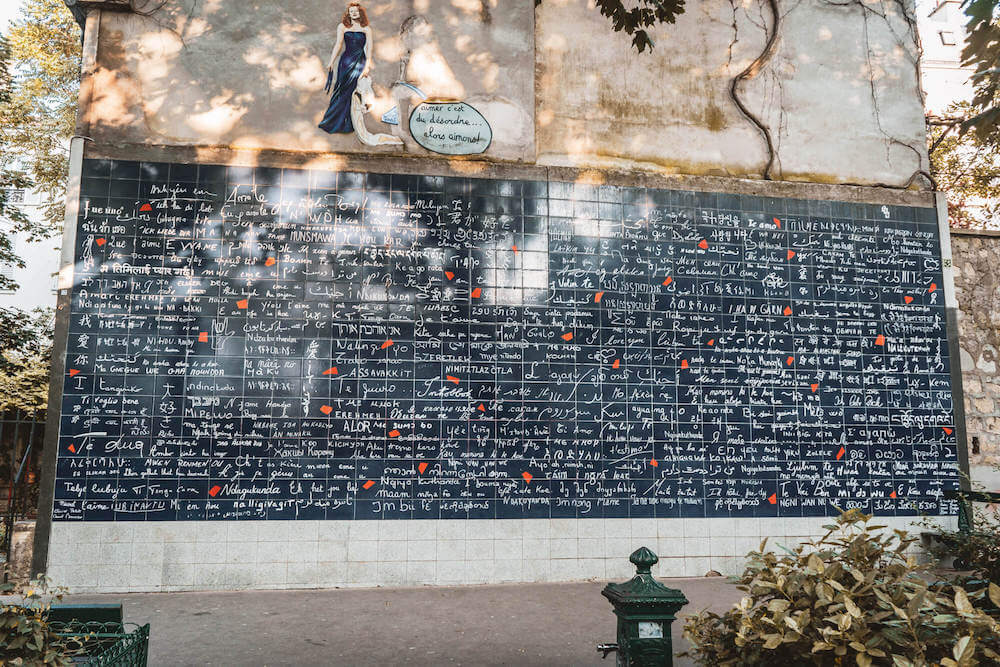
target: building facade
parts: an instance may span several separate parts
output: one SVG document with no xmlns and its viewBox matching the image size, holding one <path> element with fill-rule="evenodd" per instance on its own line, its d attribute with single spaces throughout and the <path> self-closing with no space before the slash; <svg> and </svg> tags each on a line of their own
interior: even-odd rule
<svg viewBox="0 0 1000 667">
<path fill-rule="evenodd" d="M 626 576 L 630 551 L 645 543 L 660 554 L 662 576 L 734 572 L 763 536 L 789 542 L 815 534 L 838 508 L 858 507 L 900 527 L 925 514 L 949 521 L 964 452 L 949 242 L 929 182 L 912 8 L 886 2 L 883 19 L 851 6 L 702 3 L 654 35 L 654 52 L 639 54 L 582 0 L 536 3 L 384 1 L 338 7 L 312 0 L 255 7 L 176 0 L 147 15 L 87 2 L 81 100 L 60 289 L 51 429 L 35 566 L 76 591 L 171 590 L 555 581 Z"/>
<path fill-rule="evenodd" d="M 0 271 L 19 285 L 16 290 L 0 291 L 0 307 L 30 310 L 37 308 L 55 308 L 57 282 L 56 277 L 59 270 L 59 256 L 58 240 L 31 241 L 23 234 L 13 235 L 14 251 L 25 263 L 25 268 L 10 266 L 0 267 Z M 27 215 L 40 220 L 40 198 L 33 190 L 20 188 L 8 190 L 8 201 L 16 206 Z M 0 224 L 7 224 L 1 220 Z"/>
</svg>

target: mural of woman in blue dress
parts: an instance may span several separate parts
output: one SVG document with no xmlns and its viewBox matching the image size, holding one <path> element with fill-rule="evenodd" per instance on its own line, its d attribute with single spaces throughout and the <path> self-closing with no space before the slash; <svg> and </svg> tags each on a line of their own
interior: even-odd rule
<svg viewBox="0 0 1000 667">
<path fill-rule="evenodd" d="M 337 39 L 329 62 L 326 92 L 333 84 L 333 89 L 328 108 L 318 127 L 329 133 L 349 133 L 354 131 L 351 115 L 351 104 L 359 79 L 368 75 L 371 67 L 372 37 L 367 15 L 360 3 L 352 2 L 347 6 L 341 22 L 338 26 Z M 338 55 L 340 56 L 339 64 L 336 69 L 336 81 L 334 86 L 334 68 Z"/>
</svg>

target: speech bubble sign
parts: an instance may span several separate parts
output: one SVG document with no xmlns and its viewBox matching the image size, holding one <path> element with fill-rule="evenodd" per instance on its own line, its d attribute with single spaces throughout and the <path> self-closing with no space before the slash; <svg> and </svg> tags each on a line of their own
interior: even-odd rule
<svg viewBox="0 0 1000 667">
<path fill-rule="evenodd" d="M 411 135 L 418 144 L 429 151 L 446 155 L 471 155 L 486 152 L 492 141 L 492 130 L 487 120 L 472 106 L 463 102 L 449 102 L 425 101 L 415 107 L 410 116 L 409 127 Z"/>
</svg>

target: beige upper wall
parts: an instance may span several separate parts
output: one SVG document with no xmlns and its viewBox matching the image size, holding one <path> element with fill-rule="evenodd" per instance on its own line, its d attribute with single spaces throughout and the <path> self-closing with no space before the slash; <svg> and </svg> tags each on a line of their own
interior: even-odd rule
<svg viewBox="0 0 1000 667">
<path fill-rule="evenodd" d="M 90 136 L 98 141 L 190 146 L 226 146 L 300 151 L 394 153 L 397 147 L 366 147 L 352 134 L 328 134 L 317 128 L 331 96 L 324 92 L 327 66 L 346 4 L 340 0 L 282 0 L 278 3 L 243 0 L 170 0 L 150 15 L 104 11 L 101 18 L 92 96 L 83 118 Z M 529 3 L 500 11 L 497 0 L 377 0 L 363 3 L 370 21 L 375 65 L 371 74 L 376 98 L 366 121 L 369 131 L 389 133 L 393 128 L 378 119 L 397 103 L 390 90 L 400 77 L 400 64 L 406 48 L 399 29 L 412 15 L 426 18 L 427 31 L 412 50 L 405 76 L 429 96 L 464 99 L 477 108 L 493 125 L 495 139 L 487 154 L 502 160 L 533 160 L 533 9 Z M 410 143 L 407 153 L 427 154 L 418 145 Z"/>
<path fill-rule="evenodd" d="M 551 164 L 638 164 L 680 172 L 759 177 L 768 159 L 764 139 L 730 99 L 729 84 L 763 51 L 772 16 L 766 3 L 735 0 L 690 1 L 676 24 L 655 30 L 653 54 L 635 54 L 626 36 L 608 34 L 605 21 L 586 0 L 544 0 L 537 17 L 538 88 L 537 120 L 539 161 Z M 781 19 L 775 53 L 758 74 L 740 85 L 743 103 L 771 130 L 777 155 L 772 177 L 805 181 L 903 184 L 919 169 L 927 169 L 922 103 L 919 95 L 916 40 L 896 2 L 868 2 L 867 20 L 859 5 L 840 6 L 818 0 L 779 1 Z"/>
<path fill-rule="evenodd" d="M 390 0 L 365 3 L 374 30 L 376 104 L 367 121 L 371 131 L 389 131 L 377 118 L 395 103 L 389 91 L 399 72 L 401 21 L 414 13 L 426 16 L 434 31 L 434 52 L 425 60 L 431 92 L 465 99 L 481 110 L 493 126 L 494 142 L 483 157 L 492 160 L 760 178 L 767 160 L 764 138 L 729 98 L 730 81 L 762 52 L 771 18 L 767 3 L 721 0 L 691 1 L 676 25 L 656 29 L 653 53 L 635 54 L 626 36 L 615 34 L 588 0 L 544 0 L 536 11 L 533 0 Z M 103 12 L 92 103 L 85 106 L 84 127 L 100 143 L 234 147 L 334 153 L 428 154 L 410 141 L 405 149 L 363 146 L 353 135 L 327 135 L 315 127 L 326 107 L 325 70 L 343 3 L 323 0 L 285 0 L 273 3 L 226 0 L 171 0 L 152 17 Z M 922 105 L 917 78 L 915 37 L 897 2 L 840 6 L 818 0 L 779 3 L 782 18 L 773 57 L 740 86 L 742 102 L 771 130 L 776 152 L 772 178 L 816 182 L 902 185 L 927 166 Z"/>
</svg>

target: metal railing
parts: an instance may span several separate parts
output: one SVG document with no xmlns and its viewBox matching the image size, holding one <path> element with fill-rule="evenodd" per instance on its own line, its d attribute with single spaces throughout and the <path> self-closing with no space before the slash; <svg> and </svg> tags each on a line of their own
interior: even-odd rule
<svg viewBox="0 0 1000 667">
<path fill-rule="evenodd" d="M 38 469 L 44 434 L 44 416 L 32 416 L 22 411 L 0 412 L 0 507 L 3 511 L 3 519 L 0 528 L 0 553 L 10 562 L 14 522 L 18 520 L 36 516 L 38 502 L 37 491 Z"/>
</svg>

